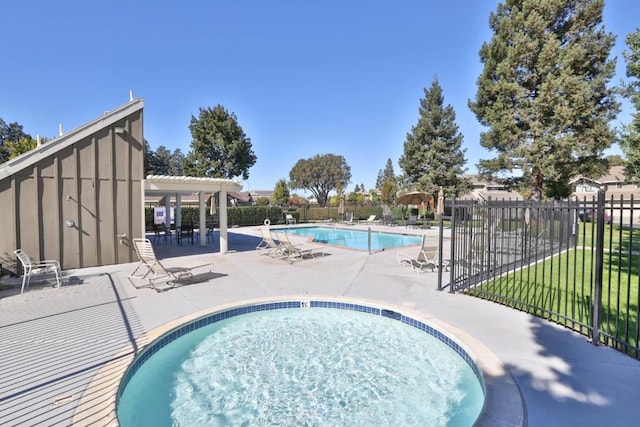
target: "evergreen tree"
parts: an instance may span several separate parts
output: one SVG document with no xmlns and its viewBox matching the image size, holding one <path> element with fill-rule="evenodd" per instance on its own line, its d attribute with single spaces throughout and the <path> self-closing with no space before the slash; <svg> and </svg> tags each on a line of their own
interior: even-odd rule
<svg viewBox="0 0 640 427">
<path fill-rule="evenodd" d="M 171 151 L 164 146 L 165 145 L 161 145 L 155 150 L 154 162 L 152 165 L 153 173 L 157 175 L 170 175 Z"/>
<path fill-rule="evenodd" d="M 396 179 L 392 161 L 389 157 L 382 173 L 382 181 L 384 184 L 384 181 L 391 180 L 395 181 Z"/>
<path fill-rule="evenodd" d="M 394 170 L 392 161 L 389 157 L 387 161 L 384 169 L 379 171 L 376 183 L 376 188 L 380 193 L 380 200 L 384 203 L 393 203 L 397 194 L 397 179 Z"/>
<path fill-rule="evenodd" d="M 478 89 L 475 100 L 468 104 L 481 123 L 489 129 L 481 134 L 480 142 L 482 146 L 497 153 L 497 158 L 479 161 L 479 170 L 485 177 L 497 180 L 497 173 L 519 171 L 535 198 L 541 199 L 545 191 L 547 196 L 560 198 L 567 195 L 569 178 L 579 173 L 589 176 L 597 176 L 606 170 L 606 162 L 602 157 L 603 151 L 612 145 L 614 133 L 608 124 L 616 116 L 619 106 L 607 85 L 615 71 L 615 61 L 608 58 L 616 38 L 605 31 L 602 22 L 604 0 L 506 0 L 490 15 L 489 24 L 494 33 L 490 42 L 482 45 L 479 56 L 484 67 L 477 83 Z"/>
<path fill-rule="evenodd" d="M 626 76 L 633 79 L 624 86 L 624 94 L 630 101 L 635 111 L 632 115 L 632 119 L 630 123 L 625 126 L 621 134 L 620 144 L 626 157 L 625 170 L 625 175 L 629 181 L 636 181 L 640 180 L 640 28 L 629 34 L 628 34 L 625 41 L 629 50 L 623 52 L 626 64 Z"/>
<path fill-rule="evenodd" d="M 238 122 L 237 118 L 234 113 L 229 113 L 223 106 L 218 105 L 213 108 L 200 109 L 198 118 L 192 116 L 189 128 L 192 135 L 191 150 L 187 156 L 184 171 L 188 176 L 223 178 L 231 179 L 239 176 L 244 180 L 249 179 L 249 169 L 256 163 L 256 157 L 252 149 L 251 139 L 246 136 Z"/>
<path fill-rule="evenodd" d="M 380 169 L 377 176 L 376 181 L 376 185 L 375 183 L 376 189 L 381 190 L 384 180 L 383 175 L 383 171 L 384 170 Z"/>
<path fill-rule="evenodd" d="M 155 170 L 157 163 L 156 153 L 152 150 L 148 141 L 144 138 L 143 149 L 143 169 L 144 177 L 151 175 L 156 174 Z"/>
<path fill-rule="evenodd" d="M 168 162 L 168 174 L 171 176 L 184 176 L 184 169 L 185 157 L 182 152 L 178 147 L 170 155 Z"/>
<path fill-rule="evenodd" d="M 470 183 L 467 178 L 463 177 L 465 160 L 464 151 L 461 147 L 463 139 L 455 122 L 455 113 L 452 106 L 448 105 L 444 107 L 444 99 L 441 87 L 436 76 L 430 88 L 424 90 L 425 97 L 420 100 L 419 112 L 420 116 L 418 122 L 407 135 L 404 144 L 404 151 L 398 162 L 406 175 L 409 182 L 414 188 L 433 194 L 435 198 L 441 186 L 447 194 L 464 194 L 470 187 Z"/>
</svg>

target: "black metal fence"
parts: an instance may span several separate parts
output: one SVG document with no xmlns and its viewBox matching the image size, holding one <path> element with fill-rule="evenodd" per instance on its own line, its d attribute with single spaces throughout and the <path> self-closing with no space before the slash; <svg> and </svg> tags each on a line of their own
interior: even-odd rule
<svg viewBox="0 0 640 427">
<path fill-rule="evenodd" d="M 448 286 L 451 292 L 463 292 L 500 303 L 558 323 L 591 337 L 594 343 L 613 347 L 640 359 L 640 307 L 639 303 L 640 233 L 638 226 L 640 211 L 633 199 L 608 198 L 601 191 L 597 198 L 551 202 L 492 200 L 485 202 L 455 200 L 451 202 L 451 266 Z"/>
</svg>

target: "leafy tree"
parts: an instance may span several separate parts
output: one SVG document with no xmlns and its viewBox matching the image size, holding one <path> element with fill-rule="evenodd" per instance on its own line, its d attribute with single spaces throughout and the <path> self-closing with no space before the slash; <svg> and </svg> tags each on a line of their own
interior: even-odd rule
<svg viewBox="0 0 640 427">
<path fill-rule="evenodd" d="M 281 179 L 276 182 L 273 195 L 273 203 L 279 206 L 286 205 L 288 202 L 290 197 L 290 193 L 285 179 Z"/>
<path fill-rule="evenodd" d="M 256 205 L 259 206 L 268 206 L 270 203 L 270 201 L 268 197 L 259 197 L 258 199 L 257 197 Z"/>
<path fill-rule="evenodd" d="M 309 203 L 307 199 L 296 194 L 294 194 L 289 198 L 288 203 L 288 205 L 293 206 L 303 206 Z"/>
<path fill-rule="evenodd" d="M 383 203 L 390 204 L 394 203 L 397 196 L 398 189 L 396 181 L 388 179 L 383 182 L 381 191 L 380 198 Z"/>
<path fill-rule="evenodd" d="M 633 79 L 623 87 L 625 97 L 627 97 L 635 110 L 630 123 L 625 126 L 620 136 L 620 144 L 622 149 L 626 156 L 625 173 L 626 177 L 631 181 L 636 181 L 640 180 L 640 28 L 628 34 L 625 41 L 629 50 L 623 52 L 626 64 L 626 76 Z"/>
<path fill-rule="evenodd" d="M 317 155 L 312 158 L 299 160 L 294 166 L 289 173 L 290 183 L 290 187 L 294 189 L 305 189 L 310 191 L 316 198 L 320 206 L 325 206 L 326 204 L 329 192 L 338 188 L 345 188 L 350 181 L 351 177 L 350 167 L 342 155 L 325 154 L 323 155 Z"/>
<path fill-rule="evenodd" d="M 10 159 L 11 152 L 10 146 L 7 146 L 8 143 L 19 144 L 19 141 L 25 138 L 32 140 L 31 136 L 23 132 L 23 126 L 16 122 L 7 124 L 1 117 L 0 119 L 0 163 L 3 163 Z"/>
<path fill-rule="evenodd" d="M 213 108 L 204 109 L 200 108 L 198 118 L 192 116 L 189 128 L 192 135 L 191 150 L 187 156 L 184 170 L 188 175 L 201 177 L 232 178 L 240 176 L 246 181 L 249 177 L 249 170 L 255 163 L 257 159 L 252 149 L 251 139 L 247 137 L 239 124 L 236 115 L 228 112 L 222 105 L 218 105 Z"/>
<path fill-rule="evenodd" d="M 625 164 L 625 160 L 622 156 L 618 155 L 608 155 L 606 158 L 607 161 L 609 166 L 624 166 Z"/>
<path fill-rule="evenodd" d="M 569 179 L 577 173 L 589 176 L 597 176 L 606 170 L 606 162 L 602 157 L 603 151 L 613 143 L 614 135 L 608 124 L 617 114 L 619 107 L 612 90 L 606 86 L 615 73 L 615 60 L 608 59 L 616 37 L 605 31 L 602 22 L 604 0 L 506 0 L 490 15 L 489 24 L 494 33 L 490 42 L 482 45 L 479 55 L 484 68 L 477 82 L 478 89 L 475 100 L 468 103 L 480 122 L 489 129 L 481 134 L 480 142 L 482 146 L 497 153 L 497 158 L 479 161 L 479 171 L 487 178 L 498 180 L 498 174 L 520 170 L 522 178 L 531 189 L 533 197 L 539 199 L 545 194 L 550 197 L 565 197 Z"/>
<path fill-rule="evenodd" d="M 357 183 L 354 188 L 353 192 L 356 193 L 361 191 L 360 187 Z"/>
<path fill-rule="evenodd" d="M 357 205 L 362 205 L 364 202 L 365 198 L 363 194 L 354 191 L 348 194 L 346 199 L 349 203 Z"/>
<path fill-rule="evenodd" d="M 452 105 L 444 106 L 444 99 L 441 87 L 436 76 L 430 88 L 424 90 L 425 97 L 420 100 L 419 112 L 420 116 L 418 122 L 407 135 L 404 144 L 404 152 L 400 158 L 399 163 L 410 183 L 419 190 L 431 193 L 436 197 L 441 186 L 447 194 L 464 194 L 471 187 L 468 179 L 464 177 L 465 151 L 461 147 L 463 138 L 455 121 L 456 116 Z"/>
<path fill-rule="evenodd" d="M 16 141 L 9 141 L 4 144 L 9 154 L 9 159 L 15 158 L 23 154 L 36 148 L 38 143 L 33 139 L 27 135 Z"/>
</svg>

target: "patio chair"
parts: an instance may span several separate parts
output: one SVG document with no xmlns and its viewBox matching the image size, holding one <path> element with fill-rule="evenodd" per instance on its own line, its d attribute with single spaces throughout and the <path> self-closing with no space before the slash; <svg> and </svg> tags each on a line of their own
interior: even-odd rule
<svg viewBox="0 0 640 427">
<path fill-rule="evenodd" d="M 280 243 L 279 247 L 282 257 L 290 259 L 303 259 L 311 257 L 312 258 L 317 255 L 324 256 L 324 247 L 318 246 L 311 246 L 299 244 L 294 244 L 291 242 L 287 233 L 283 233 L 275 232 L 277 239 Z M 316 251 L 322 251 L 320 253 Z"/>
<path fill-rule="evenodd" d="M 375 218 L 378 216 L 374 214 L 370 215 L 364 222 L 369 223 L 369 224 L 381 222 Z"/>
<path fill-rule="evenodd" d="M 344 225 L 354 225 L 354 216 L 352 212 L 346 213 Z"/>
<path fill-rule="evenodd" d="M 213 224 L 209 224 L 211 225 L 207 226 L 206 235 L 206 243 L 208 244 L 209 242 L 213 243 L 214 241 L 214 226 Z"/>
<path fill-rule="evenodd" d="M 417 215 L 411 215 L 408 219 L 406 224 L 406 228 L 412 228 L 417 227 Z"/>
<path fill-rule="evenodd" d="M 434 246 L 427 246 L 427 237 L 425 234 L 422 238 L 421 245 L 417 255 L 414 257 L 408 255 L 402 252 L 397 253 L 398 262 L 403 266 L 410 266 L 415 272 L 420 273 L 427 271 L 427 270 L 436 271 L 439 265 L 438 254 L 438 248 Z M 449 260 L 443 260 L 443 268 L 446 272 L 449 266 Z"/>
<path fill-rule="evenodd" d="M 176 236 L 178 245 L 182 245 L 182 240 L 190 240 L 192 245 L 195 243 L 194 238 L 194 229 L 193 224 L 186 223 L 176 228 Z"/>
<path fill-rule="evenodd" d="M 296 224 L 297 221 L 296 220 L 293 216 L 292 214 L 286 214 L 286 223 L 289 224 Z"/>
<path fill-rule="evenodd" d="M 274 257 L 278 257 L 283 255 L 282 250 L 279 243 L 275 241 L 271 233 L 269 226 L 266 225 L 261 227 L 262 241 L 256 246 L 256 250 L 260 251 L 260 255 L 268 255 Z"/>
<path fill-rule="evenodd" d="M 145 280 L 148 286 L 159 292 L 175 287 L 180 282 L 189 282 L 193 277 L 193 270 L 205 267 L 209 267 L 209 273 L 213 268 L 213 263 L 188 268 L 186 267 L 176 267 L 166 268 L 157 258 L 150 240 L 143 238 L 134 238 L 132 240 L 139 262 L 134 269 L 127 277 L 134 287 L 139 288 L 132 279 Z M 157 286 L 158 282 L 164 282 L 164 287 Z"/>
<path fill-rule="evenodd" d="M 31 277 L 35 275 L 54 274 L 56 281 L 56 288 L 60 287 L 61 268 L 59 262 L 56 260 L 46 260 L 36 261 L 32 259 L 21 249 L 18 249 L 14 251 L 22 266 L 23 273 L 23 277 L 21 289 L 21 294 L 29 286 Z"/>
</svg>

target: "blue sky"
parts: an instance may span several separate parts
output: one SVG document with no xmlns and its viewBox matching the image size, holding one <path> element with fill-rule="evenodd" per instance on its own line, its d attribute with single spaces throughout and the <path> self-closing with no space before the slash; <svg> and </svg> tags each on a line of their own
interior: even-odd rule
<svg viewBox="0 0 640 427">
<path fill-rule="evenodd" d="M 396 174 L 401 172 L 397 162 L 402 152 L 406 133 L 417 123 L 419 100 L 436 75 L 444 91 L 445 103 L 453 106 L 464 142 L 469 173 L 475 173 L 478 159 L 492 157 L 478 143 L 482 128 L 466 105 L 475 96 L 477 78 L 481 71 L 478 53 L 482 43 L 492 38 L 487 19 L 500 1 L 461 1 L 409 0 L 398 2 L 374 0 L 233 0 L 185 1 L 147 0 L 75 1 L 15 0 L 2 6 L 3 22 L 0 32 L 4 52 L 0 75 L 0 117 L 7 122 L 19 122 L 30 135 L 57 136 L 60 122 L 67 132 L 128 101 L 130 90 L 145 101 L 144 124 L 145 137 L 154 149 L 161 145 L 187 153 L 190 148 L 189 120 L 200 109 L 220 104 L 235 114 L 252 143 L 257 160 L 244 184 L 244 190 L 272 189 L 278 179 L 287 179 L 292 166 L 300 159 L 328 153 L 343 155 L 352 171 L 351 191 L 357 183 L 372 189 L 379 171 L 391 157 Z M 617 83 L 625 71 L 622 55 L 625 35 L 640 25 L 640 2 L 636 0 L 607 0 L 603 19 L 607 30 L 617 35 Z M 627 108 L 612 125 L 630 121 Z"/>
</svg>

